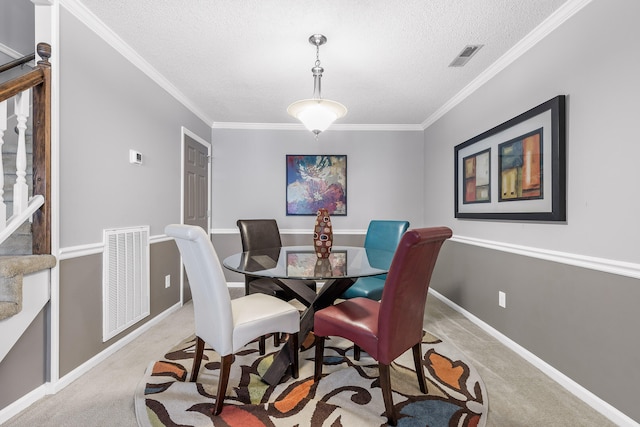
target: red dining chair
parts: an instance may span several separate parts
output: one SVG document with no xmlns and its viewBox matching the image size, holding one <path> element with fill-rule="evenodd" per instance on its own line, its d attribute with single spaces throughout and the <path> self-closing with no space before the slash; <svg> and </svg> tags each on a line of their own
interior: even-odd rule
<svg viewBox="0 0 640 427">
<path fill-rule="evenodd" d="M 353 342 L 378 361 L 380 381 L 387 418 L 390 425 L 396 425 L 397 419 L 393 405 L 389 366 L 392 361 L 411 348 L 413 355 L 419 386 L 422 393 L 427 392 L 422 364 L 421 345 L 423 334 L 423 320 L 428 289 L 433 270 L 441 247 L 444 241 L 452 236 L 452 232 L 447 226 L 408 230 L 402 237 L 390 266 L 380 302 L 362 297 L 350 299 L 317 311 L 314 318 L 314 331 L 316 343 L 314 381 L 321 380 L 325 337 L 331 336 L 343 337 Z"/>
</svg>

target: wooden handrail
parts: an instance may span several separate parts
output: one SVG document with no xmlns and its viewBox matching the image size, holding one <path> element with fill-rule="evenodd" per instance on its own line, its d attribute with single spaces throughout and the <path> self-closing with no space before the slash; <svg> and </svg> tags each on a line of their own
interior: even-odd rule
<svg viewBox="0 0 640 427">
<path fill-rule="evenodd" d="M 42 58 L 37 64 L 35 69 L 8 81 L 0 85 L 0 102 L 8 99 L 26 90 L 33 88 L 32 96 L 33 118 L 33 196 L 42 195 L 45 203 L 34 214 L 32 225 L 32 254 L 38 255 L 51 253 L 51 190 L 50 186 L 51 166 L 51 65 L 49 61 L 51 54 L 51 46 L 45 43 L 38 43 L 37 48 L 37 54 Z"/>
<path fill-rule="evenodd" d="M 29 62 L 30 61 L 35 59 L 35 54 L 32 54 L 16 59 L 13 61 L 0 65 L 0 73 L 11 69 Z"/>
<path fill-rule="evenodd" d="M 37 68 L 23 75 L 14 78 L 0 85 L 0 101 L 6 100 L 14 96 L 43 82 L 44 80 L 44 74 L 42 68 Z"/>
</svg>

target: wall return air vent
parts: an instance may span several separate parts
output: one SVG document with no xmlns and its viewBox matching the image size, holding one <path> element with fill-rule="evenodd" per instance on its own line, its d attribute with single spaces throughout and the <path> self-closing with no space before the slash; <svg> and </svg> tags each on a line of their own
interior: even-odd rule
<svg viewBox="0 0 640 427">
<path fill-rule="evenodd" d="M 149 226 L 142 226 L 129 228 L 104 230 L 103 277 L 103 341 L 106 341 L 150 314 L 149 249 Z"/>
<path fill-rule="evenodd" d="M 484 45 L 467 45 L 456 57 L 449 65 L 449 67 L 461 67 L 465 65 Z"/>
</svg>

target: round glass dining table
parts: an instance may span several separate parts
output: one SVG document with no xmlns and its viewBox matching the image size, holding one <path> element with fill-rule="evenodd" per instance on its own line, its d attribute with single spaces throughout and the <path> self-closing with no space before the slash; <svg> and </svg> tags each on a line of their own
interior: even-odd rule
<svg viewBox="0 0 640 427">
<path fill-rule="evenodd" d="M 331 305 L 360 277 L 373 276 L 387 273 L 390 264 L 393 257 L 393 252 L 348 246 L 334 246 L 328 258 L 318 258 L 312 246 L 282 246 L 284 247 L 238 253 L 230 256 L 223 260 L 223 266 L 230 270 L 248 275 L 272 279 L 274 283 L 293 294 L 306 308 L 302 313 L 299 336 L 302 343 L 313 330 L 313 318 L 316 311 Z M 261 378 L 270 385 L 278 384 L 290 365 L 289 352 L 281 349 L 275 357 L 271 366 Z M 297 279 L 310 279 L 324 282 L 317 293 Z"/>
</svg>

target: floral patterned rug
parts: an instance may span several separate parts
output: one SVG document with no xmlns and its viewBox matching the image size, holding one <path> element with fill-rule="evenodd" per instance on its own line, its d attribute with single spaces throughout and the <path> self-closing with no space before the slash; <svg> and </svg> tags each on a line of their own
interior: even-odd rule
<svg viewBox="0 0 640 427">
<path fill-rule="evenodd" d="M 196 339 L 192 336 L 169 351 L 162 360 L 151 363 L 139 385 L 135 395 L 135 406 L 139 427 L 177 426 L 222 426 L 231 427 L 286 426 L 334 427 L 345 426 L 386 426 L 385 410 L 378 378 L 377 363 L 363 351 L 360 361 L 353 360 L 353 344 L 340 338 L 330 338 L 325 344 L 323 378 L 317 383 L 313 382 L 314 348 L 300 353 L 300 373 L 298 381 L 287 375 L 278 386 L 271 386 L 261 381 L 260 376 L 270 365 L 276 348 L 268 347 L 266 356 L 259 356 L 256 342 L 237 354 L 231 369 L 229 384 L 222 413 L 215 418 L 211 414 L 218 382 L 219 356 L 211 350 L 206 350 L 197 383 L 188 382 Z M 420 393 L 410 350 L 393 363 L 391 371 L 394 404 L 398 415 L 398 426 L 461 427 L 483 427 L 486 423 L 488 408 L 487 394 L 481 378 L 464 356 L 438 338 L 426 332 L 422 345 L 423 363 L 428 389 L 427 395 Z"/>
</svg>

